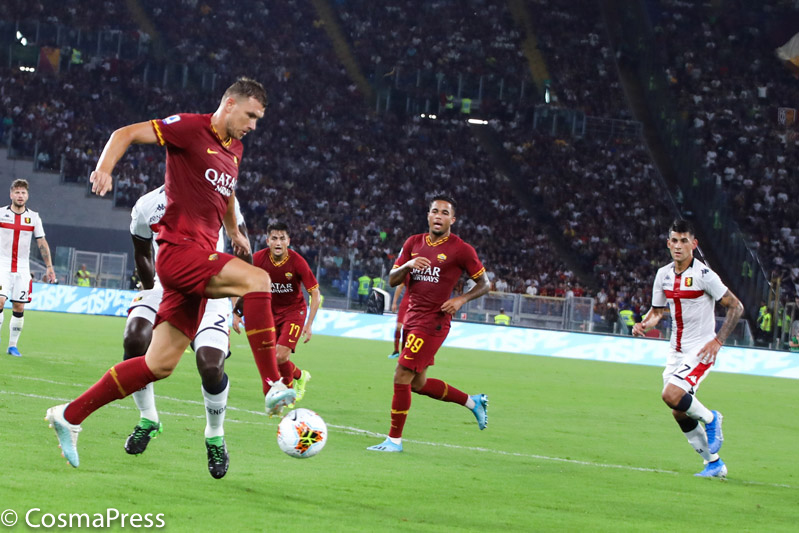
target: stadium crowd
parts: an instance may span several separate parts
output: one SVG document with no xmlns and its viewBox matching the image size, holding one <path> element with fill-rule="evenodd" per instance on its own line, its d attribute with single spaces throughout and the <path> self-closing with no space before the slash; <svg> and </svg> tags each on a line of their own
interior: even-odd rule
<svg viewBox="0 0 799 533">
<path fill-rule="evenodd" d="M 143 80 L 144 70 L 158 64 L 160 49 L 178 66 L 190 65 L 192 72 L 215 72 L 220 84 L 243 73 L 264 81 L 271 99 L 268 113 L 257 134 L 247 138 L 239 190 L 256 248 L 265 246 L 264 228 L 278 218 L 294 228 L 293 243 L 312 261 L 320 261 L 329 279 L 340 279 L 352 259 L 375 275 L 389 265 L 407 235 L 424 230 L 417 224 L 425 203 L 420 198 L 433 189 L 450 189 L 461 201 L 457 230 L 470 237 L 491 269 L 495 288 L 544 295 L 580 294 L 597 279 L 603 290 L 588 293 L 598 298 L 600 316 L 613 305 L 645 308 L 654 266 L 667 260 L 664 229 L 675 211 L 667 204 L 655 170 L 642 144 L 622 140 L 567 139 L 532 133 L 530 107 L 518 106 L 514 120 L 494 123 L 494 132 L 520 167 L 530 189 L 545 201 L 571 248 L 593 268 L 593 279 L 579 279 L 557 258 L 544 233 L 528 230 L 536 226 L 508 181 L 493 165 L 461 119 L 434 121 L 389 113 L 374 115 L 336 57 L 319 18 L 310 3 L 292 0 L 275 4 L 256 2 L 243 16 L 231 0 L 162 2 L 142 1 L 153 25 L 148 56 L 131 61 L 97 56 L 50 79 L 7 69 L 0 70 L 0 109 L 7 131 L 13 125 L 15 147 L 30 152 L 35 140 L 47 156 L 41 165 L 56 168 L 60 152 L 65 154 L 66 174 L 84 181 L 110 131 L 127 122 L 213 108 L 214 91 Z M 762 97 L 781 95 L 779 66 L 743 50 L 755 37 L 728 38 L 722 25 L 712 26 L 700 16 L 703 8 L 662 1 L 663 18 L 657 29 L 675 62 L 670 72 L 678 99 L 691 109 L 699 145 L 707 149 L 707 166 L 734 195 L 740 216 L 760 247 L 760 253 L 777 265 L 795 264 L 795 223 L 790 199 L 796 186 L 786 178 L 795 158 L 774 140 L 774 126 L 762 119 L 769 110 Z M 354 51 L 365 72 L 376 65 L 522 79 L 529 76 L 514 23 L 505 7 L 475 0 L 463 4 L 444 0 L 416 9 L 408 2 L 377 4 L 355 0 L 338 0 L 334 5 Z M 591 1 L 553 8 L 538 0 L 527 2 L 560 105 L 609 118 L 630 117 L 597 9 Z M 116 204 L 130 207 L 140 195 L 163 182 L 163 158 L 159 151 L 144 148 L 128 155 L 119 166 Z M 31 9 L 46 21 L 108 28 L 108 19 L 89 17 L 75 20 L 75 2 L 36 2 Z M 731 72 L 718 57 L 747 53 L 752 60 L 749 71 Z M 464 7 L 462 17 L 432 16 Z M 218 35 L 216 45 L 209 49 L 204 36 Z M 127 20 L 120 30 L 141 31 Z M 563 40 L 565 29 L 582 37 Z M 736 82 L 720 84 L 722 74 Z M 446 24 L 457 20 L 457 31 Z M 737 150 L 743 144 L 757 149 Z"/>
</svg>

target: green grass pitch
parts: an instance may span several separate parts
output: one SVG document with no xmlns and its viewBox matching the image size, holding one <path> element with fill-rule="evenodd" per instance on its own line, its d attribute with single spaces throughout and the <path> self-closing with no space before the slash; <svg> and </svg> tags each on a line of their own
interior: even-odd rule
<svg viewBox="0 0 799 533">
<path fill-rule="evenodd" d="M 226 365 L 232 382 L 225 434 L 232 463 L 225 479 L 213 480 L 207 472 L 203 433 L 205 419 L 193 354 L 187 353 L 173 376 L 155 385 L 164 431 L 141 457 L 127 456 L 122 443 L 139 418 L 130 397 L 99 410 L 84 423 L 79 443 L 81 468 L 71 469 L 60 455 L 54 434 L 43 419 L 47 407 L 74 398 L 120 359 L 124 319 L 28 311 L 20 347 L 23 358 L 5 355 L 8 325 L 3 328 L 0 361 L 0 512 L 10 508 L 23 520 L 28 509 L 39 508 L 42 513 L 105 513 L 109 507 L 124 513 L 164 513 L 165 531 L 476 531 L 795 531 L 799 496 L 799 429 L 796 414 L 799 392 L 797 381 L 716 373 L 703 384 L 700 399 L 725 413 L 725 443 L 721 453 L 730 470 L 727 482 L 694 478 L 702 466 L 659 398 L 661 368 L 442 348 L 430 373 L 469 393 L 485 392 L 490 398 L 489 427 L 481 432 L 467 409 L 414 395 L 401 455 L 367 452 L 364 448 L 381 440 L 388 427 L 394 362 L 386 358 L 392 347 L 387 343 L 318 336 L 298 348 L 294 361 L 314 375 L 301 406 L 320 412 L 330 428 L 329 443 L 317 457 L 301 461 L 281 454 L 274 439 L 278 420 L 266 418 L 256 370 L 244 338 L 233 334 L 233 356 Z M 20 523 L 8 530 L 28 530 Z"/>
</svg>

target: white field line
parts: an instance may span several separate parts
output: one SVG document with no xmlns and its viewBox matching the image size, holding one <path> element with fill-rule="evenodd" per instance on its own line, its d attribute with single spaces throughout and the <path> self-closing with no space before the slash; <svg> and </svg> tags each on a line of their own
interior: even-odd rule
<svg viewBox="0 0 799 533">
<path fill-rule="evenodd" d="M 511 452 L 480 447 L 464 446 L 445 443 L 439 443 L 402 438 L 404 442 L 429 446 L 463 450 L 505 456 L 525 458 L 599 468 L 603 468 L 676 475 L 680 475 L 680 472 L 660 469 L 603 463 L 517 452 Z M 354 427 L 328 424 L 328 427 L 337 429 L 346 434 L 355 435 L 364 435 L 377 438 L 384 438 L 385 434 Z M 68 402 L 70 398 L 53 397 L 34 394 L 0 390 L 0 394 L 6 394 L 41 399 L 45 399 L 56 402 Z M 746 485 L 767 486 L 792 489 L 798 488 L 785 484 L 766 483 L 754 481 L 735 480 Z M 66 386 L 79 386 L 74 384 L 26 376 L 8 376 L 14 379 L 25 379 Z M 181 399 L 158 395 L 159 399 L 190 405 L 203 406 L 203 402 Z M 232 407 L 228 407 L 228 411 L 243 413 L 266 417 L 266 412 Z M 159 411 L 165 415 L 201 419 L 205 419 L 205 415 L 194 415 L 164 411 Z M 226 422 L 258 425 L 262 422 L 255 422 L 226 418 Z M 112 402 L 109 406 L 120 409 L 135 410 L 133 407 Z"/>
</svg>

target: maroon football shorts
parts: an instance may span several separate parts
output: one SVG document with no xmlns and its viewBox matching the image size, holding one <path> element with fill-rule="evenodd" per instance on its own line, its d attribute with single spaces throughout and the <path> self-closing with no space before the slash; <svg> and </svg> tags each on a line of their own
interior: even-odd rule
<svg viewBox="0 0 799 533">
<path fill-rule="evenodd" d="M 403 332 L 404 344 L 399 358 L 398 363 L 403 366 L 418 373 L 422 372 L 428 367 L 434 365 L 436 354 L 446 338 L 446 335 L 440 336 L 434 336 L 426 332 L 415 330 Z"/>
<path fill-rule="evenodd" d="M 283 316 L 275 316 L 275 320 L 277 340 L 275 344 L 289 347 L 294 354 L 294 352 L 298 341 L 305 323 L 305 314 L 299 311 L 295 311 Z"/>
<path fill-rule="evenodd" d="M 227 263 L 235 257 L 231 255 L 205 249 L 195 244 L 180 244 L 162 243 L 159 248 L 157 259 L 156 270 L 164 289 L 163 297 L 158 309 L 155 326 L 166 320 L 190 339 L 195 336 L 205 310 L 206 298 L 204 293 L 206 286 L 211 278 L 220 272 Z"/>
</svg>

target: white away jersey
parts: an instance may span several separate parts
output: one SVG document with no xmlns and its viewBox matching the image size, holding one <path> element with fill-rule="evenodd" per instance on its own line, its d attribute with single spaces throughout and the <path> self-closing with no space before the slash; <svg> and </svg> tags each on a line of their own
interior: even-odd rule
<svg viewBox="0 0 799 533">
<path fill-rule="evenodd" d="M 27 208 L 22 214 L 18 214 L 11 210 L 11 205 L 0 208 L 0 270 L 11 272 L 30 272 L 29 260 L 32 237 L 41 238 L 45 236 L 41 220 L 38 213 Z"/>
<path fill-rule="evenodd" d="M 653 288 L 652 307 L 665 307 L 668 302 L 672 321 L 671 347 L 678 352 L 682 352 L 682 346 L 708 343 L 715 335 L 715 302 L 721 299 L 728 290 L 716 273 L 695 257 L 690 266 L 679 275 L 675 273 L 673 262 L 659 269 L 656 276 Z"/>
<path fill-rule="evenodd" d="M 158 232 L 158 225 L 165 212 L 167 200 L 164 185 L 139 197 L 131 212 L 131 218 L 130 233 L 135 236 L 153 242 L 153 264 L 155 264 L 158 248 L 155 244 Z M 235 203 L 235 213 L 237 226 L 244 223 L 237 197 Z M 219 239 L 217 243 L 217 251 L 224 252 L 224 226 L 219 231 Z"/>
</svg>

